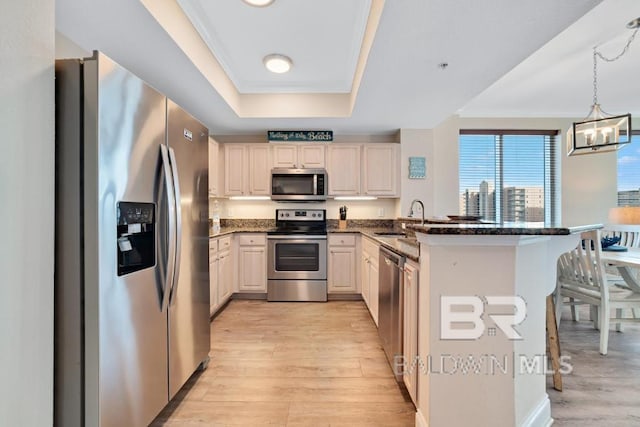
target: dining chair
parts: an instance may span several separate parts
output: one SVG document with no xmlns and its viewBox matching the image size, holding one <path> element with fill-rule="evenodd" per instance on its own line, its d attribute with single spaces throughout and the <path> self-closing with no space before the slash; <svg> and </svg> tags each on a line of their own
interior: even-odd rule
<svg viewBox="0 0 640 427">
<path fill-rule="evenodd" d="M 564 297 L 569 298 L 569 302 L 572 306 L 572 315 L 577 304 L 587 304 L 591 307 L 592 319 L 595 327 L 600 330 L 600 353 L 606 356 L 608 347 L 608 340 L 610 324 L 615 323 L 617 331 L 621 331 L 621 322 L 638 322 L 640 319 L 623 317 L 624 312 L 629 309 L 640 308 L 640 294 L 627 289 L 611 286 L 601 258 L 600 234 L 599 230 L 581 233 L 580 243 L 573 250 L 560 255 L 558 262 L 558 267 L 556 297 L 556 313 L 559 322 Z"/>
<path fill-rule="evenodd" d="M 640 247 L 640 227 L 636 225 L 629 226 L 629 225 L 610 224 L 605 227 L 602 231 L 602 237 L 620 237 L 620 241 L 618 245 L 627 247 L 631 247 L 636 248 Z"/>
</svg>

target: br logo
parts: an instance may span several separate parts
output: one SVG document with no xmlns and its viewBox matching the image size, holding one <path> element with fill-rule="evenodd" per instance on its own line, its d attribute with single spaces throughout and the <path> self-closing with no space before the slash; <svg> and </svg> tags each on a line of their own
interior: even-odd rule
<svg viewBox="0 0 640 427">
<path fill-rule="evenodd" d="M 523 298 L 518 296 L 487 296 L 483 299 L 478 296 L 441 296 L 441 320 L 440 335 L 442 340 L 476 340 L 482 336 L 486 328 L 485 323 L 482 317 L 487 306 L 513 306 L 513 314 L 488 314 L 488 316 L 502 333 L 510 340 L 522 340 L 522 337 L 514 327 L 522 323 L 526 316 L 526 304 Z M 491 327 L 486 331 L 489 336 L 496 335 L 496 328 Z"/>
</svg>

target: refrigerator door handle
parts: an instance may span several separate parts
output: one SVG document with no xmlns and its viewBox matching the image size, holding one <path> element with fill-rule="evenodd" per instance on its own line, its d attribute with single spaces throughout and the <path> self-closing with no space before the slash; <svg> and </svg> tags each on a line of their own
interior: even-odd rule
<svg viewBox="0 0 640 427">
<path fill-rule="evenodd" d="M 176 205 L 174 187 L 172 176 L 173 175 L 168 151 L 165 145 L 160 145 L 164 179 L 167 192 L 168 224 L 168 248 L 166 276 L 164 281 L 161 311 L 165 311 L 169 305 L 170 291 L 172 287 L 172 282 L 174 278 L 175 264 L 176 240 L 176 215 L 175 211 Z"/>
<path fill-rule="evenodd" d="M 180 271 L 182 231 L 181 199 L 181 195 L 177 163 L 174 150 L 170 147 L 168 149 L 171 163 L 173 180 L 173 185 L 175 193 L 175 199 L 174 197 L 175 207 L 176 229 L 175 252 L 175 259 L 173 273 L 173 278 L 171 287 L 169 304 L 173 303 L 178 284 L 178 280 Z"/>
</svg>

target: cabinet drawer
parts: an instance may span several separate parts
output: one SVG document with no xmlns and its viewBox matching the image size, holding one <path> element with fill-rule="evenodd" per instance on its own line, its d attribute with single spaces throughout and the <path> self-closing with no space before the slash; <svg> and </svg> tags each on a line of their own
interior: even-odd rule
<svg viewBox="0 0 640 427">
<path fill-rule="evenodd" d="M 218 239 L 210 239 L 209 242 L 209 251 L 217 251 L 218 249 Z"/>
<path fill-rule="evenodd" d="M 227 237 L 223 237 L 218 240 L 218 250 L 221 251 L 226 250 L 231 248 L 231 240 L 232 236 L 225 236 Z"/>
<path fill-rule="evenodd" d="M 238 241 L 240 246 L 262 246 L 266 245 L 266 234 L 239 234 Z"/>
<path fill-rule="evenodd" d="M 355 246 L 356 240 L 356 234 L 347 234 L 337 233 L 329 235 L 329 241 L 328 239 L 329 246 Z"/>
</svg>

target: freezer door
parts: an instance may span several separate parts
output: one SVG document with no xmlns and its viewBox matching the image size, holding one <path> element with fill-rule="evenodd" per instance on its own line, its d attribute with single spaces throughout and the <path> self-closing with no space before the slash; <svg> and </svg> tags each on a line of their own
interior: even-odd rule
<svg viewBox="0 0 640 427">
<path fill-rule="evenodd" d="M 85 248 L 85 329 L 86 425 L 115 426 L 144 426 L 149 424 L 168 402 L 167 365 L 167 313 L 161 310 L 163 287 L 162 273 L 165 261 L 161 253 L 155 256 L 155 265 L 135 271 L 118 275 L 119 250 L 117 218 L 118 202 L 132 202 L 154 207 L 156 248 L 160 247 L 165 226 L 161 225 L 162 203 L 159 198 L 164 190 L 161 172 L 160 146 L 165 140 L 165 97 L 103 55 L 99 55 L 97 61 L 85 61 L 85 174 L 84 178 Z M 137 227 L 132 227 L 131 233 L 138 233 Z"/>
<path fill-rule="evenodd" d="M 208 360 L 210 343 L 209 314 L 208 205 L 208 129 L 192 117 L 171 100 L 167 100 L 167 140 L 174 168 L 174 185 L 179 199 L 180 213 L 177 227 L 180 231 L 177 247 L 175 275 L 169 306 L 169 395 L 171 399 L 201 363 Z"/>
</svg>

